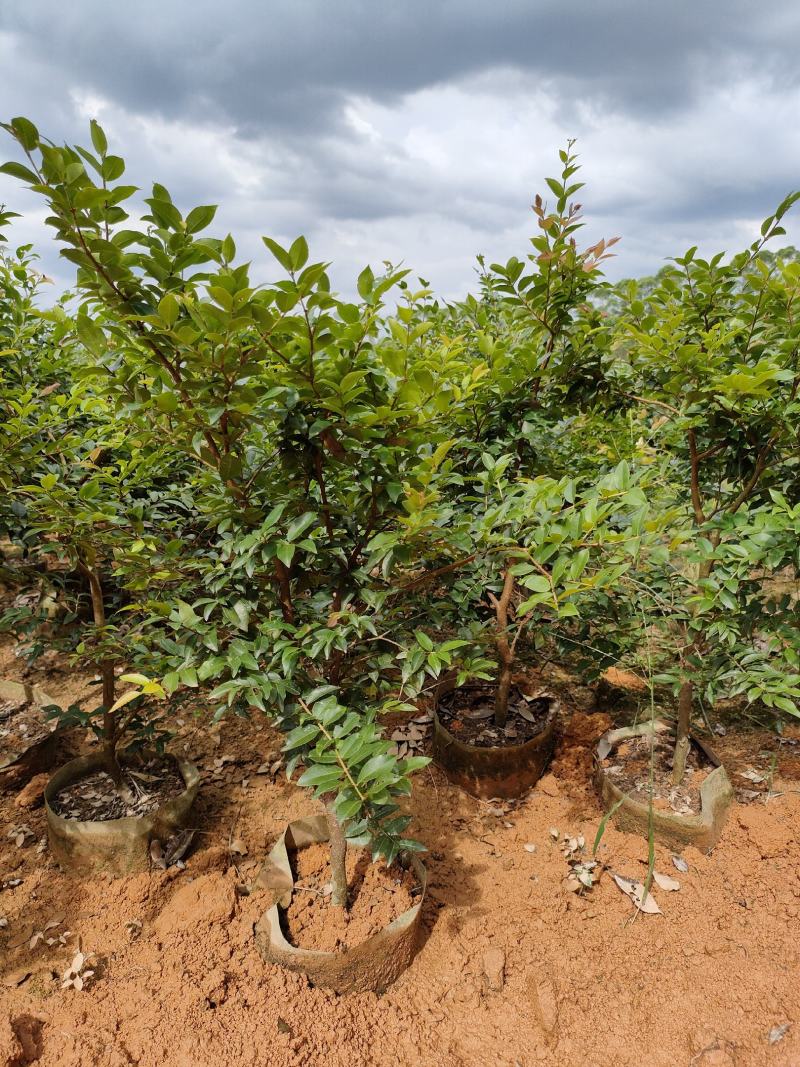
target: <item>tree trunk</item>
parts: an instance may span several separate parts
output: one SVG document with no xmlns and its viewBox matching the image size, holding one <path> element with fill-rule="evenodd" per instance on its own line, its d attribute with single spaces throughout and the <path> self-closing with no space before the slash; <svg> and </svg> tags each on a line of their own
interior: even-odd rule
<svg viewBox="0 0 800 1067">
<path fill-rule="evenodd" d="M 326 804 L 330 846 L 330 861 L 332 881 L 332 891 L 331 902 L 334 907 L 347 909 L 347 881 L 346 866 L 347 844 L 343 828 L 336 817 L 332 802 Z"/>
<path fill-rule="evenodd" d="M 509 695 L 511 686 L 511 656 L 506 660 L 501 660 L 501 668 L 498 677 L 498 683 L 496 692 L 494 718 L 495 725 L 500 728 L 505 727 L 507 719 Z"/>
<path fill-rule="evenodd" d="M 497 687 L 495 703 L 494 722 L 499 729 L 506 725 L 508 710 L 508 703 L 511 684 L 512 666 L 514 657 L 507 638 L 508 610 L 514 587 L 514 578 L 509 568 L 505 570 L 503 588 L 499 599 L 490 595 L 496 613 L 496 632 L 495 641 L 500 667 L 497 680 Z"/>
<path fill-rule="evenodd" d="M 113 661 L 104 658 L 97 664 L 102 681 L 103 729 L 103 752 L 108 772 L 119 790 L 124 789 L 122 771 L 117 758 L 116 749 L 117 743 L 115 714 L 109 711 L 115 701 L 115 678 Z M 93 620 L 97 629 L 102 629 L 106 623 L 103 589 L 97 570 L 82 561 L 79 565 L 89 582 L 93 613 Z"/>
<path fill-rule="evenodd" d="M 677 725 L 676 726 L 676 741 L 674 753 L 672 776 L 672 785 L 679 785 L 684 777 L 689 749 L 689 736 L 690 724 L 693 702 L 693 682 L 687 679 L 682 682 L 679 693 Z"/>
</svg>

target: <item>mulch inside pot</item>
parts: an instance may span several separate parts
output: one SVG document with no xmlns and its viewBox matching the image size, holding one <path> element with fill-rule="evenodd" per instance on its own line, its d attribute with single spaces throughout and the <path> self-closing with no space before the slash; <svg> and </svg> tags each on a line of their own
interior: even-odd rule
<svg viewBox="0 0 800 1067">
<path fill-rule="evenodd" d="M 173 757 L 154 757 L 123 768 L 123 784 L 129 796 L 121 796 L 110 775 L 104 771 L 98 771 L 73 783 L 58 793 L 50 803 L 53 812 L 63 818 L 85 821 L 106 821 L 129 817 L 141 817 L 156 810 L 185 791 L 186 786 Z"/>
<path fill-rule="evenodd" d="M 9 700 L 0 700 L 0 765 L 38 741 L 48 736 L 52 731 L 52 724 L 46 720 L 41 707 L 33 702 Z"/>
<path fill-rule="evenodd" d="M 509 698 L 507 722 L 504 728 L 498 728 L 494 722 L 494 701 L 497 687 L 492 684 L 477 686 L 462 686 L 444 695 L 439 699 L 438 714 L 441 722 L 460 742 L 477 747 L 508 747 L 522 745 L 540 734 L 547 723 L 551 707 L 551 700 L 546 697 L 527 698 L 517 689 L 513 687 Z"/>
<path fill-rule="evenodd" d="M 382 930 L 416 903 L 417 878 L 414 873 L 395 864 L 388 868 L 382 861 L 372 862 L 369 850 L 349 849 L 347 857 L 348 905 L 347 913 L 331 905 L 329 851 L 327 844 L 314 844 L 295 852 L 289 852 L 295 883 L 291 904 L 285 911 L 281 910 L 281 923 L 285 937 L 298 948 L 332 952 L 354 947 Z"/>
<path fill-rule="evenodd" d="M 676 786 L 672 782 L 672 762 L 674 751 L 674 740 L 671 736 L 658 734 L 653 737 L 645 735 L 623 742 L 600 764 L 615 786 L 639 803 L 648 804 L 652 792 L 654 809 L 684 815 L 693 815 L 701 812 L 700 786 L 715 766 L 695 744 L 690 746 L 684 778 L 681 784 Z M 651 784 L 651 744 L 653 748 L 653 772 Z"/>
</svg>

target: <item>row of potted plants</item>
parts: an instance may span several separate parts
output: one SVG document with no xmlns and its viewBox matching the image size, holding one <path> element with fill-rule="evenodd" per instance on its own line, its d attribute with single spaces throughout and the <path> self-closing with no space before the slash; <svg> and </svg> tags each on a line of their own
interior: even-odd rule
<svg viewBox="0 0 800 1067">
<path fill-rule="evenodd" d="M 95 122 L 89 148 L 56 146 L 21 117 L 6 124 L 23 157 L 3 167 L 44 197 L 64 256 L 76 265 L 77 310 L 36 311 L 34 272 L 26 251 L 4 259 L 2 325 L 11 359 L 2 379 L 5 523 L 44 590 L 38 604 L 12 609 L 5 622 L 18 633 L 39 634 L 48 610 L 47 634 L 99 669 L 103 694 L 96 708 L 54 709 L 59 724 L 90 726 L 99 738 L 97 753 L 61 767 L 45 790 L 52 851 L 72 869 L 129 871 L 150 861 L 150 843 L 185 825 L 199 783 L 195 767 L 163 758 L 175 705 L 201 687 L 216 714 L 265 712 L 285 734 L 287 770 L 320 801 L 320 818 L 287 827 L 256 882 L 274 898 L 257 931 L 263 955 L 342 990 L 385 986 L 411 958 L 420 901 L 361 952 L 311 957 L 286 941 L 277 908 L 292 896 L 291 850 L 329 842 L 330 908 L 347 910 L 347 852 L 365 847 L 388 864 L 410 863 L 425 886 L 404 804 L 424 757 L 400 757 L 381 725 L 388 713 L 413 713 L 425 693 L 434 699 L 433 757 L 455 782 L 478 796 L 516 796 L 536 783 L 553 749 L 557 716 L 552 694 L 518 687 L 517 659 L 566 650 L 589 677 L 626 658 L 679 696 L 673 753 L 665 767 L 677 789 L 692 771 L 690 724 L 696 702 L 726 691 L 794 715 L 800 690 L 795 606 L 763 580 L 793 564 L 796 486 L 797 343 L 791 310 L 799 282 L 796 262 L 766 261 L 763 243 L 780 234 L 786 200 L 747 253 L 726 263 L 686 254 L 651 285 L 609 288 L 599 272 L 613 241 L 578 248 L 577 165 L 571 145 L 563 154 L 561 178 L 549 180 L 555 203 L 533 205 L 539 229 L 528 258 L 482 268 L 480 297 L 445 306 L 404 270 L 362 271 L 352 301 L 331 293 L 327 264 L 311 262 L 302 236 L 286 247 L 264 238 L 284 275 L 271 285 L 254 284 L 230 237 L 205 237 L 216 209 L 202 205 L 183 215 L 163 186 L 154 185 L 141 222 L 126 206 L 137 193 Z M 655 828 L 713 845 L 732 792 L 721 768 L 706 777 L 699 816 L 664 815 Z M 605 738 L 597 759 L 602 796 L 630 826 L 651 815 L 615 781 L 607 756 L 630 738 L 658 736 L 651 724 Z M 137 787 L 144 775 L 165 802 L 143 813 Z M 106 791 L 105 819 L 82 817 L 99 792 Z"/>
</svg>

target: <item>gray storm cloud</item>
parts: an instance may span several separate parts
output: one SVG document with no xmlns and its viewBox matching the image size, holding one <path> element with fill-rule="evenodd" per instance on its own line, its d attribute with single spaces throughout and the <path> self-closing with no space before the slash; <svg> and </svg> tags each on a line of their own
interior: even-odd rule
<svg viewBox="0 0 800 1067">
<path fill-rule="evenodd" d="M 171 2 L 112 5 L 85 0 L 23 4 L 0 1 L 0 93 L 5 117 L 25 113 L 56 141 L 84 139 L 89 116 L 98 115 L 139 186 L 163 180 L 181 206 L 221 201 L 220 223 L 233 231 L 244 254 L 267 263 L 259 234 L 288 238 L 305 231 L 319 256 L 335 260 L 337 285 L 346 289 L 364 262 L 403 259 L 448 295 L 460 294 L 471 284 L 475 252 L 496 258 L 523 252 L 531 225 L 527 204 L 556 166 L 556 150 L 569 136 L 577 136 L 584 166 L 587 239 L 614 233 L 624 237 L 612 276 L 649 272 L 692 242 L 710 250 L 739 248 L 751 238 L 760 219 L 800 180 L 800 139 L 796 119 L 800 102 L 800 7 L 785 2 L 756 6 L 736 0 L 664 5 L 618 0 L 602 3 L 460 2 L 380 4 L 361 2 Z M 35 241 L 60 285 L 70 281 L 69 267 L 60 264 L 42 223 L 41 206 L 9 179 L 0 176 L 0 201 L 27 215 L 10 238 Z"/>
</svg>

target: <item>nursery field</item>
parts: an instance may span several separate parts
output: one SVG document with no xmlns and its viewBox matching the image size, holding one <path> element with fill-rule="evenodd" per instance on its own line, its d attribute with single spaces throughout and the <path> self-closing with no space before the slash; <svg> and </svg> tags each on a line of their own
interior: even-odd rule
<svg viewBox="0 0 800 1067">
<path fill-rule="evenodd" d="M 3 1023 L 0 1051 L 3 1063 L 111 1067 L 136 1063 L 145 1067 L 381 1065 L 603 1065 L 669 1067 L 685 1064 L 786 1067 L 800 1062 L 797 918 L 800 914 L 800 730 L 790 730 L 782 746 L 764 731 L 748 731 L 720 748 L 742 788 L 754 785 L 736 772 L 768 769 L 777 755 L 771 786 L 737 804 L 713 856 L 685 848 L 686 874 L 674 869 L 671 850 L 656 845 L 656 869 L 677 877 L 679 891 L 654 891 L 662 915 L 638 915 L 609 872 L 640 879 L 647 863 L 647 841 L 608 829 L 599 854 L 607 868 L 587 896 L 576 895 L 564 885 L 569 866 L 550 829 L 592 842 L 602 813 L 590 782 L 591 744 L 609 724 L 604 711 L 573 711 L 564 699 L 565 732 L 550 772 L 524 800 L 481 803 L 450 785 L 438 769 L 420 772 L 409 808 L 428 847 L 429 887 L 423 907 L 423 945 L 411 968 L 385 993 L 340 997 L 260 960 L 252 931 L 264 907 L 263 893 L 241 897 L 285 821 L 314 811 L 303 789 L 256 771 L 280 752 L 281 739 L 270 727 L 236 720 L 209 728 L 203 718 L 179 728 L 177 748 L 187 748 L 208 779 L 195 814 L 196 835 L 184 869 L 150 870 L 126 879 L 75 882 L 37 849 L 45 833 L 42 809 L 9 795 L 3 800 L 0 876 L 22 882 L 0 892 L 0 905 L 9 925 L 1 931 Z M 96 979 L 84 992 L 60 987 L 77 945 L 95 957 Z M 67 685 L 72 699 L 82 680 L 64 669 L 32 677 L 57 695 Z M 47 937 L 71 930 L 66 945 L 31 944 L 31 937 L 54 921 Z M 23 823 L 34 835 L 19 848 L 4 831 Z M 5 676 L 15 666 L 8 647 L 2 660 Z"/>
<path fill-rule="evenodd" d="M 610 284 L 602 273 L 617 237 L 582 245 L 579 164 L 571 141 L 532 206 L 534 235 L 522 257 L 478 266 L 475 294 L 445 302 L 406 267 L 363 268 L 347 296 L 332 291 L 328 263 L 313 261 L 306 238 L 263 238 L 275 276 L 240 258 L 233 235 L 208 236 L 217 208 L 178 206 L 160 182 L 142 197 L 95 120 L 86 146 L 58 146 L 22 116 L 3 124 L 12 158 L 0 168 L 41 198 L 62 257 L 75 268 L 73 290 L 50 298 L 31 246 L 0 248 L 0 1054 L 7 1065 L 178 1065 L 404 1065 L 800 1067 L 799 913 L 800 879 L 800 252 L 777 244 L 800 193 L 787 195 L 740 252 L 702 258 L 693 246 L 650 277 Z M 0 241 L 13 235 L 16 213 L 0 206 Z"/>
</svg>

